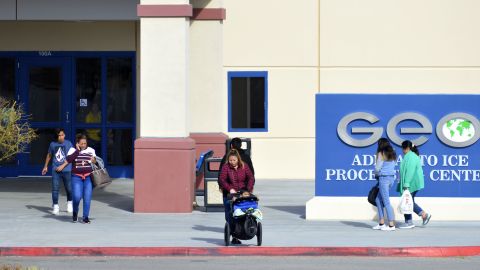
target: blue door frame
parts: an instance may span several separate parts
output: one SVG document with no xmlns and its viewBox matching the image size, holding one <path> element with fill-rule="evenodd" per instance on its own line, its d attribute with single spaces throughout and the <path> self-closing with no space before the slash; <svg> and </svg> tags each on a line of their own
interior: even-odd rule
<svg viewBox="0 0 480 270">
<path fill-rule="evenodd" d="M 136 59 L 135 52 L 49 52 L 42 51 L 40 52 L 0 52 L 0 57 L 11 57 L 15 59 L 18 67 L 15 72 L 16 90 L 17 101 L 23 105 L 26 112 L 32 105 L 41 106 L 41 105 L 28 100 L 29 74 L 29 69 L 33 67 L 61 67 L 61 106 L 60 113 L 61 117 L 60 121 L 52 122 L 31 122 L 32 127 L 36 129 L 61 127 L 65 129 L 67 139 L 71 140 L 74 145 L 75 130 L 86 128 L 100 128 L 102 131 L 102 149 L 96 149 L 97 155 L 102 156 L 106 162 L 107 169 L 112 177 L 120 177 L 133 178 L 133 173 L 134 141 L 136 137 Z M 76 101 L 76 67 L 75 63 L 77 58 L 93 58 L 101 58 L 102 68 L 102 91 L 106 91 L 107 69 L 107 59 L 113 57 L 128 58 L 132 58 L 132 116 L 133 120 L 132 123 L 107 123 L 104 116 L 101 124 L 85 124 L 76 123 L 75 119 Z M 132 164 L 123 166 L 109 166 L 107 158 L 107 129 L 126 129 L 131 130 L 132 136 L 132 147 L 131 151 L 132 159 Z M 40 176 L 43 165 L 35 165 L 29 164 L 29 148 L 26 152 L 16 156 L 16 162 L 6 166 L 0 166 L 0 177 L 31 176 Z M 106 95 L 103 93 L 102 109 L 105 109 L 107 105 Z M 48 149 L 45 149 L 46 156 Z"/>
<path fill-rule="evenodd" d="M 47 122 L 41 121 L 30 121 L 31 127 L 35 129 L 49 129 L 62 128 L 65 130 L 67 138 L 72 138 L 72 122 L 70 117 L 71 113 L 71 95 L 72 91 L 71 86 L 71 75 L 72 59 L 68 57 L 21 57 L 18 59 L 19 79 L 19 91 L 18 95 L 20 104 L 22 103 L 26 114 L 35 106 L 45 106 L 29 99 L 30 75 L 31 68 L 60 68 L 60 104 L 59 117 L 58 121 L 51 121 Z M 43 164 L 30 164 L 30 146 L 26 153 L 22 153 L 17 156 L 19 166 L 18 175 L 26 175 L 31 176 L 39 175 L 43 167 Z M 45 148 L 45 157 L 47 152 Z"/>
</svg>

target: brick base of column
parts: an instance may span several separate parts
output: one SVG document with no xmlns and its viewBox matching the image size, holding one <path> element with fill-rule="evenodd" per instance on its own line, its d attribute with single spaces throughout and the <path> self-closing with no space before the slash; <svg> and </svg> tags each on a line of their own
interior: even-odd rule
<svg viewBox="0 0 480 270">
<path fill-rule="evenodd" d="M 193 209 L 194 183 L 195 175 L 195 141 L 189 138 L 140 138 L 135 141 L 134 185 L 134 212 L 139 213 L 191 213 Z"/>
</svg>

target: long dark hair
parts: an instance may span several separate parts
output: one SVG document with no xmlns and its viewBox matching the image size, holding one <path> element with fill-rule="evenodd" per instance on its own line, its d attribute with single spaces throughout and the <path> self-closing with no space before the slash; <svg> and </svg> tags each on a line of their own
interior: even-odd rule
<svg viewBox="0 0 480 270">
<path fill-rule="evenodd" d="M 382 153 L 383 156 L 385 161 L 395 161 L 397 157 L 396 153 L 392 146 L 391 145 L 387 145 L 389 146 L 386 146 Z"/>
<path fill-rule="evenodd" d="M 379 153 L 383 153 L 385 149 L 387 146 L 391 146 L 389 140 L 386 138 L 380 138 L 378 141 L 377 145 L 377 149 L 376 153 L 378 154 Z"/>
<path fill-rule="evenodd" d="M 413 152 L 419 156 L 419 151 L 417 146 L 415 145 L 410 141 L 408 140 L 406 140 L 402 142 L 402 149 L 407 149 L 407 148 L 411 150 Z"/>
</svg>

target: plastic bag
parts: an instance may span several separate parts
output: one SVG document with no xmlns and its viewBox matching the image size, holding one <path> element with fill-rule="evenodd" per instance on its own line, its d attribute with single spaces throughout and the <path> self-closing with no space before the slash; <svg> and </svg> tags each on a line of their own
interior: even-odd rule
<svg viewBox="0 0 480 270">
<path fill-rule="evenodd" d="M 408 190 L 404 190 L 400 199 L 400 203 L 398 207 L 398 211 L 402 214 L 412 214 L 414 206 L 413 201 L 411 194 Z"/>
</svg>

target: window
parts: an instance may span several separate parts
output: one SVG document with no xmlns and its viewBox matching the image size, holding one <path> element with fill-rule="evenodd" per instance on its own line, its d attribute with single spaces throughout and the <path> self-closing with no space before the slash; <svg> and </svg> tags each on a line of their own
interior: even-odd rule
<svg viewBox="0 0 480 270">
<path fill-rule="evenodd" d="M 0 96 L 8 100 L 14 100 L 15 98 L 15 58 L 0 58 Z"/>
<path fill-rule="evenodd" d="M 62 102 L 61 95 L 62 97 L 62 72 L 61 67 L 46 67 L 43 66 L 39 67 L 30 67 L 29 72 L 28 100 L 32 103 L 28 107 L 27 113 L 30 117 L 32 122 L 59 122 L 62 118 L 61 106 Z M 38 106 L 38 104 L 42 104 L 42 106 Z"/>
<path fill-rule="evenodd" d="M 108 58 L 107 63 L 107 119 L 108 123 L 132 123 L 133 121 L 132 113 L 133 87 L 132 79 L 133 75 L 133 71 L 132 58 Z"/>
<path fill-rule="evenodd" d="M 102 157 L 111 175 L 117 177 L 132 176 L 125 168 L 133 165 L 135 130 L 135 58 L 129 55 L 120 54 L 105 55 L 88 57 L 88 56 L 76 58 L 76 121 L 74 126 L 76 133 L 80 132 L 86 134 L 88 139 L 88 145 L 95 149 L 97 155 Z"/>
<path fill-rule="evenodd" d="M 133 145 L 133 137 L 131 129 L 108 129 L 107 132 L 108 141 L 107 144 L 107 148 L 108 166 L 129 166 L 133 165 L 132 155 Z"/>
<path fill-rule="evenodd" d="M 101 69 L 101 59 L 99 58 L 76 58 L 76 117 L 78 123 L 91 123 L 100 124 L 102 116 L 102 102 L 101 79 L 102 72 Z"/>
<path fill-rule="evenodd" d="M 264 132 L 268 131 L 267 110 L 267 106 L 268 102 L 267 98 L 268 80 L 268 72 L 228 72 L 228 99 L 229 104 L 228 108 L 229 114 L 229 132 Z"/>
</svg>

